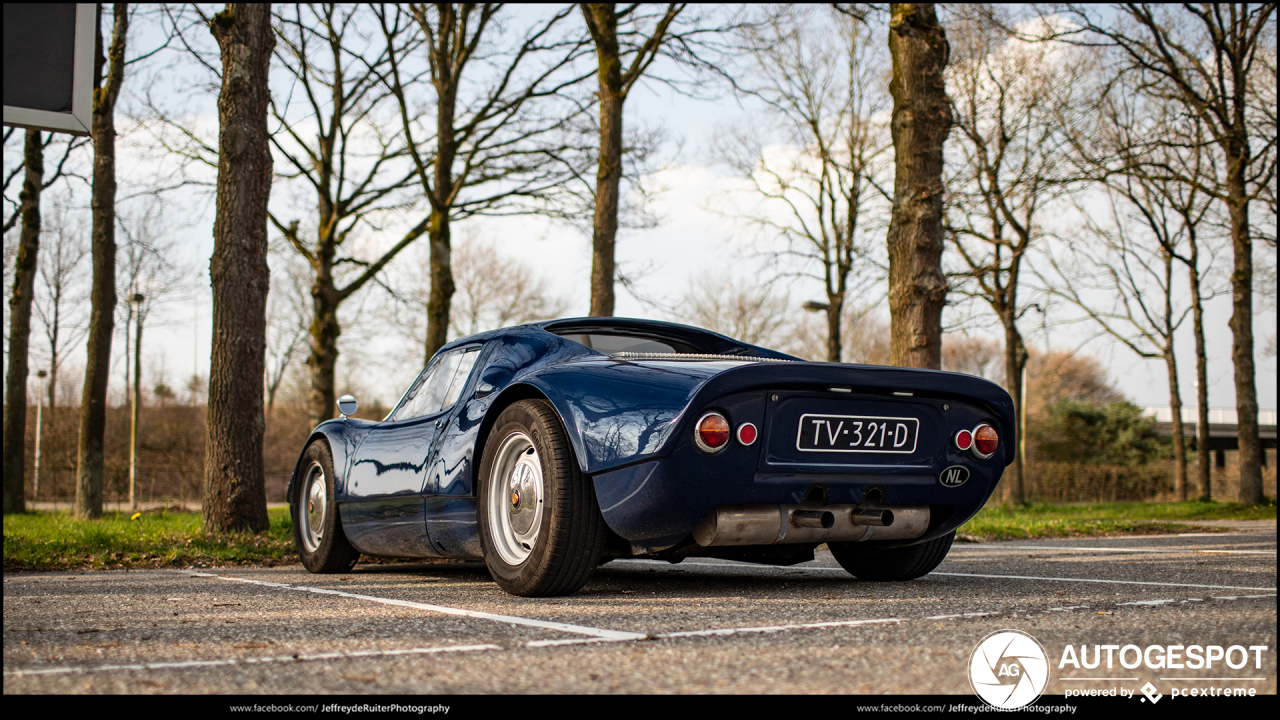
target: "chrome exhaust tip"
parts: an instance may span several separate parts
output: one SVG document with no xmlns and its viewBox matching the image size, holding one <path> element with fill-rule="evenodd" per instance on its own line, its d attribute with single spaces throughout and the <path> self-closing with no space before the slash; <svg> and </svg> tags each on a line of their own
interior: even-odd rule
<svg viewBox="0 0 1280 720">
<path fill-rule="evenodd" d="M 885 508 L 854 508 L 849 513 L 850 522 L 856 526 L 889 527 L 893 525 L 895 517 L 893 511 Z"/>
<path fill-rule="evenodd" d="M 790 514 L 790 521 L 792 526 L 798 528 L 812 528 L 831 529 L 835 523 L 835 514 L 829 511 L 799 510 L 793 510 Z"/>
</svg>

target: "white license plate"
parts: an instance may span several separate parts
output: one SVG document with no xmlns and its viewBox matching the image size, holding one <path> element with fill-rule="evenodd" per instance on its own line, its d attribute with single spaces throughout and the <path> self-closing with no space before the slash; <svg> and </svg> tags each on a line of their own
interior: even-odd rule
<svg viewBox="0 0 1280 720">
<path fill-rule="evenodd" d="M 914 453 L 918 444 L 919 422 L 918 418 L 898 417 L 805 414 L 800 417 L 797 438 L 797 450 L 804 452 L 889 453 L 904 454 Z"/>
</svg>

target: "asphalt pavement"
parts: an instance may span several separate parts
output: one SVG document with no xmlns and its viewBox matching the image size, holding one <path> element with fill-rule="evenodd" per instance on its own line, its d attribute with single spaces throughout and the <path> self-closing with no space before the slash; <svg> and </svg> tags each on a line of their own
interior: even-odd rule
<svg viewBox="0 0 1280 720">
<path fill-rule="evenodd" d="M 868 583 L 847 575 L 824 548 L 813 562 L 781 568 L 694 557 L 678 565 L 646 560 L 617 560 L 601 567 L 583 590 L 568 598 L 520 599 L 501 592 L 480 563 L 361 564 L 343 575 L 310 575 L 301 566 L 4 574 L 4 694 L 123 694 L 213 693 L 315 695 L 335 694 L 949 694 L 975 701 L 969 677 L 969 661 L 980 640 L 998 630 L 1015 629 L 1035 637 L 1050 662 L 1047 695 L 1123 689 L 1141 701 L 1144 684 L 1167 696 L 1180 689 L 1251 688 L 1258 694 L 1276 694 L 1276 521 L 1229 524 L 1231 533 L 956 544 L 942 566 L 924 579 L 903 583 Z M 1197 670 L 1177 660 L 1192 645 L 1221 647 L 1225 657 Z M 1108 645 L 1137 649 L 1093 668 L 1070 662 L 1084 652 L 1089 663 Z M 1172 648 L 1178 668 L 1131 664 L 1139 650 L 1159 662 Z"/>
</svg>

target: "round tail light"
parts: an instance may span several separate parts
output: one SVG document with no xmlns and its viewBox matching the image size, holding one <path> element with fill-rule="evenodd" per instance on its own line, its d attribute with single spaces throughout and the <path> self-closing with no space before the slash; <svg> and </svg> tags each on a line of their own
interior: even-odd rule
<svg viewBox="0 0 1280 720">
<path fill-rule="evenodd" d="M 757 438 L 758 434 L 757 427 L 753 424 L 748 422 L 740 425 L 737 431 L 737 437 L 740 443 L 745 446 L 749 446 L 753 444 Z"/>
<path fill-rule="evenodd" d="M 983 424 L 976 427 L 973 434 L 974 438 L 974 453 L 984 459 L 989 457 L 995 453 L 999 443 L 999 438 L 998 434 L 994 428 L 987 424 Z"/>
<path fill-rule="evenodd" d="M 724 416 L 715 412 L 710 412 L 703 415 L 696 424 L 694 440 L 698 447 L 706 453 L 716 453 L 723 449 L 729 442 L 731 435 L 730 424 Z"/>
<path fill-rule="evenodd" d="M 973 432 L 967 429 L 962 429 L 955 434 L 954 443 L 957 448 L 962 451 L 970 450 L 973 445 Z"/>
</svg>

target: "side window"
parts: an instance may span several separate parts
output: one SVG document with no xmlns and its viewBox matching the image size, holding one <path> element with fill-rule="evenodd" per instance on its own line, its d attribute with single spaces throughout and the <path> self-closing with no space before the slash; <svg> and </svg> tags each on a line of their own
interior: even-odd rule
<svg viewBox="0 0 1280 720">
<path fill-rule="evenodd" d="M 463 353 L 459 362 L 451 385 L 445 397 L 442 407 L 446 408 L 451 407 L 456 403 L 466 385 L 475 363 L 479 355 L 479 348 L 470 348 Z"/>
<path fill-rule="evenodd" d="M 479 348 L 467 348 L 453 351 L 439 358 L 433 364 L 427 376 L 419 383 L 413 396 L 407 400 L 395 414 L 392 421 L 401 421 L 436 413 L 451 406 L 456 401 L 477 358 Z"/>
</svg>

